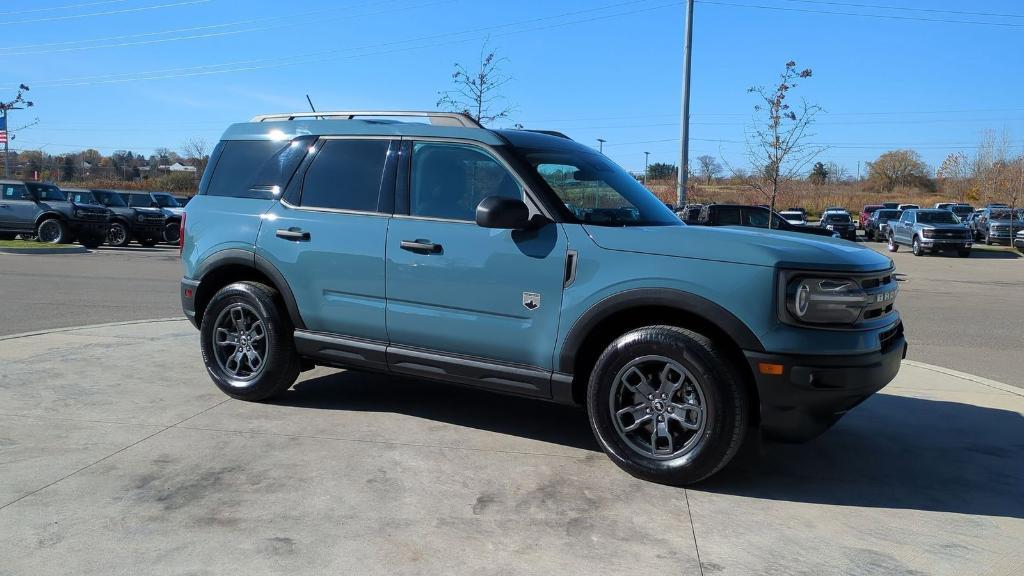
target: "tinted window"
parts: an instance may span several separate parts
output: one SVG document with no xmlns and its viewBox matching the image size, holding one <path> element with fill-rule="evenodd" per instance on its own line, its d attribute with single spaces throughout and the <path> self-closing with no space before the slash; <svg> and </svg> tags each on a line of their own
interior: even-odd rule
<svg viewBox="0 0 1024 576">
<path fill-rule="evenodd" d="M 740 216 L 740 210 L 737 208 L 717 208 L 718 216 L 718 225 L 740 225 L 741 221 Z"/>
<path fill-rule="evenodd" d="M 769 219 L 768 216 L 768 212 L 763 210 L 754 210 L 749 209 L 744 210 L 745 220 L 744 226 L 752 227 L 767 228 Z"/>
<path fill-rule="evenodd" d="M 825 216 L 825 221 L 829 223 L 847 223 L 851 222 L 851 217 L 847 214 L 829 214 Z"/>
<path fill-rule="evenodd" d="M 377 211 L 379 206 L 380 190 L 390 142 L 386 140 L 328 140 L 322 144 L 322 148 L 316 156 L 305 175 L 300 202 L 303 207 L 310 207 L 363 211 Z"/>
<path fill-rule="evenodd" d="M 28 193 L 27 189 L 24 185 L 16 184 L 4 184 L 2 187 L 2 198 L 5 200 L 30 200 L 31 198 Z"/>
<path fill-rule="evenodd" d="M 121 207 L 125 207 L 127 205 L 121 195 L 114 192 L 104 191 L 93 191 L 94 197 L 102 204 L 106 206 Z"/>
<path fill-rule="evenodd" d="M 38 200 L 43 201 L 66 201 L 66 195 L 56 186 L 48 184 L 38 184 L 30 183 L 26 185 L 35 193 Z"/>
<path fill-rule="evenodd" d="M 135 207 L 148 207 L 154 202 L 148 194 L 131 193 L 133 194 L 129 194 L 129 202 L 130 206 Z"/>
<path fill-rule="evenodd" d="M 924 223 L 941 224 L 953 224 L 957 223 L 957 218 L 952 212 L 946 211 L 930 211 L 926 212 L 918 212 L 918 222 Z"/>
<path fill-rule="evenodd" d="M 513 176 L 495 159 L 481 150 L 471 146 L 453 144 L 417 143 L 414 148 L 411 182 L 410 215 L 417 216 L 474 221 L 476 208 L 480 201 L 489 196 L 503 196 L 522 199 L 522 191 Z"/>
<path fill-rule="evenodd" d="M 901 222 L 911 222 L 912 220 L 913 213 L 911 212 L 903 212 L 900 219 Z"/>
<path fill-rule="evenodd" d="M 223 148 L 212 175 L 206 194 L 214 196 L 226 196 L 244 198 L 273 198 L 272 193 L 268 190 L 249 191 L 253 181 L 263 164 L 280 150 L 289 145 L 289 142 L 258 141 L 231 141 L 223 143 Z"/>
<path fill-rule="evenodd" d="M 74 203 L 83 204 L 96 204 L 97 202 L 91 192 L 79 191 L 72 191 L 68 193 L 70 198 Z"/>
</svg>

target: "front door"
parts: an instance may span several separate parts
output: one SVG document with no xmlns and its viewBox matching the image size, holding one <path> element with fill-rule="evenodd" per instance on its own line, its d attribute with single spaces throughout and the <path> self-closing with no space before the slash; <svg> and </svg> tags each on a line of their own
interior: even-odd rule
<svg viewBox="0 0 1024 576">
<path fill-rule="evenodd" d="M 432 354 L 462 357 L 467 367 L 494 364 L 550 373 L 560 311 L 568 243 L 559 225 L 550 222 L 535 230 L 521 231 L 482 228 L 475 224 L 475 207 L 485 197 L 498 195 L 522 199 L 535 210 L 520 180 L 490 150 L 471 144 L 423 141 L 411 145 L 408 186 L 401 186 L 396 213 L 387 233 L 387 323 L 390 340 L 389 363 L 396 372 L 427 373 L 434 370 L 459 371 L 443 360 L 431 364 Z M 477 376 L 482 385 L 530 394 L 546 394 L 547 382 L 531 387 L 512 377 L 505 379 L 498 370 L 485 377 L 486 369 Z"/>
<path fill-rule="evenodd" d="M 295 175 L 300 181 L 301 191 L 292 202 L 278 202 L 264 217 L 257 243 L 257 253 L 282 273 L 292 291 L 303 322 L 308 330 L 374 343 L 382 348 L 387 340 L 385 321 L 385 243 L 394 195 L 394 161 L 389 161 L 390 139 L 323 139 L 316 146 L 316 154 L 306 171 Z"/>
<path fill-rule="evenodd" d="M 13 183 L 0 184 L 0 228 L 11 230 L 21 230 L 29 232 L 34 231 L 35 217 L 39 210 L 37 203 L 25 185 Z"/>
</svg>

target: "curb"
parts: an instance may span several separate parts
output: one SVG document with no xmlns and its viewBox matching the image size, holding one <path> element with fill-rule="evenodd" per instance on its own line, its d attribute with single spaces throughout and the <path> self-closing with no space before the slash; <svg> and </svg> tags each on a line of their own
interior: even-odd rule
<svg viewBox="0 0 1024 576">
<path fill-rule="evenodd" d="M 91 329 L 121 326 L 126 326 L 149 323 L 157 323 L 179 321 L 188 321 L 186 317 L 183 316 L 179 317 L 173 317 L 138 320 L 117 322 L 49 329 L 45 330 L 20 333 L 0 336 L 0 342 L 10 340 L 56 333 L 60 333 Z"/>
<path fill-rule="evenodd" d="M 949 376 L 965 380 L 1012 394 L 1024 397 L 1024 388 L 1019 388 L 993 380 L 950 369 L 910 360 L 904 360 L 903 364 L 943 374 Z"/>
<path fill-rule="evenodd" d="M 87 253 L 90 251 L 83 246 L 78 246 L 69 248 L 5 248 L 7 247 L 0 248 L 0 254 L 15 254 L 19 255 L 28 254 L 39 254 L 43 255 L 50 254 L 78 254 Z"/>
</svg>

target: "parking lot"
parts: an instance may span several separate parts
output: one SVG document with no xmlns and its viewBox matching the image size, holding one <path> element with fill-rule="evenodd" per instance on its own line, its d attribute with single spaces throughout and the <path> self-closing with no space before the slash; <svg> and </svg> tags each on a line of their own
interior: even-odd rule
<svg viewBox="0 0 1024 576">
<path fill-rule="evenodd" d="M 846 417 L 830 432 L 807 445 L 771 445 L 745 454 L 722 474 L 691 489 L 670 488 L 636 480 L 617 469 L 596 447 L 583 411 L 433 383 L 320 368 L 307 374 L 282 399 L 268 405 L 229 401 L 211 385 L 200 360 L 196 332 L 185 320 L 138 321 L 178 315 L 176 296 L 179 268 L 174 248 L 97 251 L 86 255 L 0 256 L 3 330 L 6 334 L 105 322 L 122 323 L 0 339 L 0 526 L 1 574 L 269 574 L 287 572 L 421 574 L 431 573 L 564 574 L 662 570 L 681 574 L 1017 574 L 1024 563 L 1019 544 L 1024 535 L 1024 406 L 1020 334 L 1024 261 L 1008 251 L 978 252 L 970 259 L 893 255 L 903 282 L 899 305 L 908 326 L 912 359 L 981 376 L 968 379 L 910 361 L 891 385 Z"/>
</svg>

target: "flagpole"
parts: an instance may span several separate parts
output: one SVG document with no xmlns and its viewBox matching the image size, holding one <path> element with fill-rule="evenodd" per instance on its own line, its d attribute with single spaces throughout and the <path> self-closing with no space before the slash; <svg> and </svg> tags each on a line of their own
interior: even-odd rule
<svg viewBox="0 0 1024 576">
<path fill-rule="evenodd" d="M 4 139 L 4 177 L 7 178 L 9 174 L 9 170 L 8 166 L 9 160 L 9 147 L 10 133 L 8 129 L 8 121 L 7 108 L 3 107 L 3 123 Z"/>
</svg>

